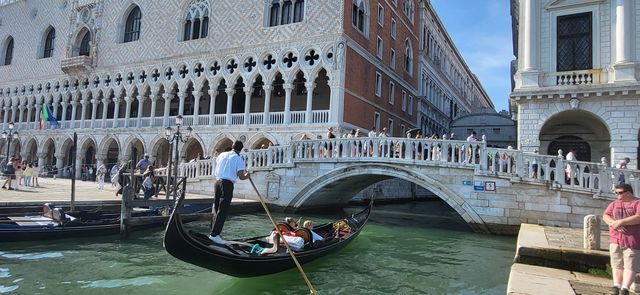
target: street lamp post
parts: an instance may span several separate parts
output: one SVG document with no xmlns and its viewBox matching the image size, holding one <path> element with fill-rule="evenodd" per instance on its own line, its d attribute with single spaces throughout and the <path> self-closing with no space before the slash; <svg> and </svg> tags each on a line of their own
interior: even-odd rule
<svg viewBox="0 0 640 295">
<path fill-rule="evenodd" d="M 7 149 L 6 153 L 5 162 L 6 164 L 9 160 L 10 147 L 12 140 L 14 140 L 18 138 L 18 132 L 16 131 L 12 132 L 15 126 L 13 122 L 9 122 L 9 132 L 3 132 L 1 137 L 7 141 Z"/>
<path fill-rule="evenodd" d="M 181 132 L 180 128 L 183 124 L 183 117 L 179 114 L 175 119 L 176 128 L 175 132 L 171 127 L 165 127 L 165 138 L 174 145 L 173 173 L 174 175 L 173 190 L 174 200 L 178 198 L 177 193 L 178 165 L 179 167 L 178 158 L 178 146 L 180 142 L 185 143 L 191 138 L 193 130 L 190 126 L 186 128 L 186 133 Z M 170 182 L 171 175 L 167 175 L 167 187 L 172 184 Z M 170 171 L 168 174 L 172 173 Z"/>
</svg>

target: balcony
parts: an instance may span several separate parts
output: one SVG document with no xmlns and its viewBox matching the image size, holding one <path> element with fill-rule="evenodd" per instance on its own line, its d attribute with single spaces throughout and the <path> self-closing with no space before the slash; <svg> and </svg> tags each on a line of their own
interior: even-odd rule
<svg viewBox="0 0 640 295">
<path fill-rule="evenodd" d="M 72 57 L 64 58 L 61 63 L 61 70 L 67 74 L 71 74 L 85 72 L 92 70 L 92 59 L 90 56 L 86 56 L 76 56 Z"/>
<path fill-rule="evenodd" d="M 554 78 L 556 86 L 581 85 L 601 84 L 601 77 L 602 69 L 588 69 L 590 70 L 569 71 L 565 72 L 561 72 L 551 73 Z"/>
</svg>

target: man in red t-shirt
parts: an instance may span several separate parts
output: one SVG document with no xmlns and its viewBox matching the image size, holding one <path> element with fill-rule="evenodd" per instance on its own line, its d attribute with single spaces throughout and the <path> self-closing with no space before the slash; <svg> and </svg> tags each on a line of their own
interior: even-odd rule
<svg viewBox="0 0 640 295">
<path fill-rule="evenodd" d="M 629 287 L 633 283 L 636 273 L 640 272 L 640 199 L 635 199 L 632 187 L 628 184 L 617 184 L 614 189 L 617 199 L 610 204 L 606 209 L 603 215 L 603 220 L 609 226 L 610 240 L 610 248 L 611 264 L 613 275 L 613 285 L 611 294 L 616 294 L 625 295 L 629 294 Z"/>
</svg>

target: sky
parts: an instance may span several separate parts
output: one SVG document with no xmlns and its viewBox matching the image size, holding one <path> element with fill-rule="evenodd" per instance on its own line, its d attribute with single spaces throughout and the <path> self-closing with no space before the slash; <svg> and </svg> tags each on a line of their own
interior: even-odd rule
<svg viewBox="0 0 640 295">
<path fill-rule="evenodd" d="M 509 0 L 431 0 L 433 6 L 459 51 L 462 55 L 472 72 L 476 74 L 485 90 L 493 102 L 497 111 L 508 108 L 508 95 L 511 87 L 510 76 L 510 63 L 514 58 L 512 44 L 510 11 Z"/>
</svg>

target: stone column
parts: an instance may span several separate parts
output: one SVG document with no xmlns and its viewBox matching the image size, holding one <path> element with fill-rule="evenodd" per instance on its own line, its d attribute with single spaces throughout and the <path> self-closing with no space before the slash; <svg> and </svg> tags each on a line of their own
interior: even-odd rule
<svg viewBox="0 0 640 295">
<path fill-rule="evenodd" d="M 153 93 L 149 95 L 149 99 L 151 100 L 150 121 L 149 126 L 152 127 L 158 127 L 156 126 L 155 125 L 156 108 L 157 104 L 157 95 L 154 93 Z"/>
<path fill-rule="evenodd" d="M 76 179 L 79 179 L 78 176 L 81 176 L 81 166 L 84 159 L 84 155 L 81 154 L 83 153 L 78 152 L 78 156 L 76 157 L 76 161 L 74 166 L 75 171 L 77 171 L 80 173 L 75 173 Z"/>
<path fill-rule="evenodd" d="M 616 19 L 615 28 L 616 32 L 615 34 L 616 42 L 615 40 L 616 52 L 615 63 L 624 63 L 632 61 L 631 56 L 631 45 L 632 39 L 631 34 L 632 30 L 631 21 L 632 19 L 630 14 L 631 12 L 629 0 L 616 0 L 616 4 L 615 15 Z"/>
<path fill-rule="evenodd" d="M 15 123 L 17 123 L 15 119 L 16 117 L 17 110 L 17 106 L 12 106 L 11 109 L 11 121 Z"/>
<path fill-rule="evenodd" d="M 56 154 L 56 160 L 57 174 L 56 174 L 59 178 L 62 174 L 64 164 L 63 159 L 64 155 L 62 154 Z"/>
<path fill-rule="evenodd" d="M 29 129 L 36 129 L 35 127 L 31 126 L 30 126 L 32 122 L 31 121 L 32 114 L 33 110 L 33 103 L 29 100 L 27 100 L 27 119 L 26 117 L 27 127 Z"/>
<path fill-rule="evenodd" d="M 291 99 L 293 87 L 293 84 L 289 83 L 284 83 L 283 87 L 285 91 L 285 95 L 284 116 L 284 124 L 290 124 L 291 122 L 291 110 L 290 112 L 291 106 Z"/>
<path fill-rule="evenodd" d="M 24 105 L 20 104 L 19 106 L 18 104 L 18 121 L 15 123 L 23 123 L 24 121 L 23 115 L 24 113 Z"/>
<path fill-rule="evenodd" d="M 634 59 L 632 55 L 632 42 L 634 42 L 633 31 L 633 18 L 630 0 L 615 0 L 615 53 L 614 74 L 614 82 L 636 82 Z"/>
<path fill-rule="evenodd" d="M 41 106 L 43 106 L 37 101 L 36 101 L 35 120 L 36 124 L 38 124 L 39 125 L 35 128 L 33 129 L 40 129 L 39 124 Z M 6 122 L 6 117 L 5 120 Z"/>
<path fill-rule="evenodd" d="M 60 97 L 56 98 L 58 99 L 54 99 L 53 106 L 53 116 L 57 119 L 59 119 L 57 111 L 58 111 L 58 107 L 60 103 Z"/>
<path fill-rule="evenodd" d="M 102 128 L 106 128 L 107 126 L 106 119 L 107 121 L 108 110 L 108 106 L 110 101 L 108 97 L 103 97 L 101 101 L 101 102 L 103 105 L 102 121 L 101 126 Z"/>
<path fill-rule="evenodd" d="M 312 103 L 313 95 L 313 90 L 315 87 L 315 83 L 313 82 L 306 82 L 305 85 L 307 92 L 306 102 L 306 106 L 305 123 L 309 124 L 313 123 Z"/>
<path fill-rule="evenodd" d="M 216 90 L 208 90 L 208 93 L 210 97 L 209 114 L 209 125 L 212 126 L 214 125 L 215 115 L 215 99 L 218 93 L 218 91 Z"/>
<path fill-rule="evenodd" d="M 136 126 L 137 127 L 139 128 L 142 127 L 142 116 L 144 103 L 145 97 L 141 95 L 139 95 L 137 96 L 138 106 L 138 110 Z"/>
<path fill-rule="evenodd" d="M 85 127 L 84 124 L 86 116 L 86 113 L 87 105 L 89 102 L 85 99 L 83 98 L 80 102 L 82 106 L 81 117 L 81 124 L 80 128 L 84 128 Z"/>
<path fill-rule="evenodd" d="M 194 98 L 194 104 L 193 121 L 193 125 L 199 125 L 199 119 L 198 121 L 199 112 L 199 108 L 200 100 L 202 96 L 202 92 L 200 91 L 193 91 L 192 94 Z"/>
<path fill-rule="evenodd" d="M 91 128 L 96 128 L 97 126 L 96 117 L 97 119 L 97 111 L 99 100 L 95 98 L 92 98 L 90 101 L 92 106 L 91 117 Z"/>
<path fill-rule="evenodd" d="M 227 95 L 227 99 L 226 118 L 226 125 L 231 125 L 232 121 L 232 108 L 233 96 L 235 93 L 235 89 L 230 87 L 228 87 L 225 91 Z"/>
<path fill-rule="evenodd" d="M 271 97 L 272 87 L 271 85 L 264 85 L 263 88 L 265 94 L 265 98 L 263 116 L 264 114 L 263 120 L 263 124 L 267 126 L 270 122 L 270 101 Z"/>
<path fill-rule="evenodd" d="M 61 122 L 66 121 L 67 108 L 68 102 L 64 101 L 61 102 L 62 108 L 62 113 L 60 118 L 59 119 Z"/>
<path fill-rule="evenodd" d="M 251 101 L 251 96 L 253 88 L 251 87 L 246 87 L 243 89 L 245 94 L 245 99 L 244 118 L 244 125 L 249 125 L 250 123 L 251 113 L 251 109 L 250 105 Z"/>
<path fill-rule="evenodd" d="M 173 98 L 173 94 L 166 93 L 162 95 L 165 101 L 164 108 L 164 112 L 163 125 L 165 126 L 169 126 L 169 121 L 170 107 L 171 101 Z"/>
<path fill-rule="evenodd" d="M 178 92 L 177 95 L 179 99 L 179 108 L 178 113 L 179 115 L 184 116 L 184 104 L 186 93 L 184 92 Z"/>
<path fill-rule="evenodd" d="M 125 96 L 124 99 L 126 103 L 125 110 L 125 122 L 124 127 L 129 127 L 130 114 L 131 110 L 131 105 L 133 98 L 128 96 Z"/>
<path fill-rule="evenodd" d="M 5 126 L 4 130 L 8 128 L 6 127 L 8 122 L 9 112 L 10 107 L 6 106 L 3 107 L 4 111 L 4 119 L 3 123 Z"/>
<path fill-rule="evenodd" d="M 538 74 L 538 61 L 539 51 L 538 47 L 539 43 L 538 32 L 538 25 L 539 25 L 537 17 L 538 13 L 538 0 L 521 0 L 524 12 L 524 17 L 521 21 L 523 33 L 523 56 L 521 57 L 523 61 L 523 67 L 520 73 L 519 86 L 526 87 L 539 87 Z"/>
<path fill-rule="evenodd" d="M 104 164 L 104 160 L 106 159 L 106 156 L 102 154 L 96 154 L 96 165 L 95 170 L 97 170 L 97 168 Z M 108 182 L 108 179 L 110 179 L 110 172 L 108 169 L 107 172 L 105 175 L 105 182 Z M 106 165 L 105 166 L 106 168 Z"/>
<path fill-rule="evenodd" d="M 39 167 L 41 171 L 45 164 L 45 153 L 37 153 L 38 163 L 38 167 Z"/>
<path fill-rule="evenodd" d="M 335 123 L 339 121 L 339 118 L 342 118 L 343 108 L 343 101 L 339 99 L 340 87 L 340 81 L 329 81 L 330 91 L 331 91 L 330 98 L 330 107 L 329 122 Z"/>
<path fill-rule="evenodd" d="M 76 100 L 71 100 L 70 105 L 71 103 L 72 108 L 71 117 L 71 128 L 75 128 L 75 120 L 77 113 L 77 104 L 78 104 Z"/>
<path fill-rule="evenodd" d="M 118 123 L 119 111 L 119 107 L 121 100 L 119 97 L 115 97 L 113 98 L 114 104 L 114 112 L 112 126 L 114 128 L 118 127 Z"/>
</svg>

